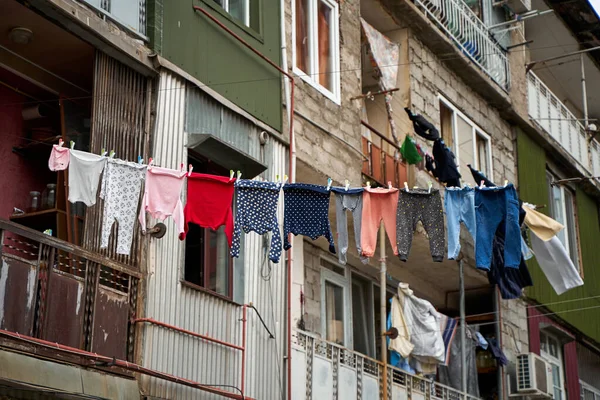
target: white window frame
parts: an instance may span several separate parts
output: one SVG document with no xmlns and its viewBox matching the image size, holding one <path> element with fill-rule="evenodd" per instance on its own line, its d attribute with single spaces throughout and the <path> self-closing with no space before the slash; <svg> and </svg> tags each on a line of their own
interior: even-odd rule
<svg viewBox="0 0 600 400">
<path fill-rule="evenodd" d="M 595 399 L 600 400 L 600 389 L 598 389 L 592 386 L 581 380 L 580 381 L 580 394 L 581 400 L 585 400 L 584 392 L 583 391 L 584 389 L 588 391 L 593 393 Z"/>
<path fill-rule="evenodd" d="M 559 367 L 560 383 L 561 399 L 566 400 L 565 394 L 566 394 L 565 382 L 563 357 L 562 344 L 558 337 L 544 330 L 540 332 L 540 354 L 542 358 L 546 361 Z M 557 353 L 556 357 L 550 354 L 549 351 L 550 346 L 548 339 L 551 339 L 556 342 Z M 543 343 L 545 343 L 546 347 L 549 350 L 544 350 L 541 345 Z M 544 335 L 546 337 L 546 341 L 543 340 Z M 554 381 L 553 384 L 553 390 L 554 388 Z"/>
<path fill-rule="evenodd" d="M 476 136 L 483 138 L 486 142 L 489 171 L 482 171 L 489 180 L 493 180 L 493 170 L 491 138 L 483 129 L 476 124 L 467 116 L 442 95 L 438 93 L 438 100 L 440 101 L 448 108 L 452 111 L 452 150 L 456 158 L 458 170 L 463 176 L 468 172 L 466 169 L 466 164 L 462 165 L 460 158 L 458 135 L 458 123 L 457 116 L 461 117 L 466 122 L 471 126 L 472 132 L 473 154 L 477 156 L 478 152 Z M 480 170 L 478 157 L 475 156 L 473 168 Z"/>
<path fill-rule="evenodd" d="M 337 105 L 341 105 L 340 72 L 340 59 L 339 22 L 339 5 L 337 1 L 331 0 L 309 0 L 309 19 L 308 28 L 313 39 L 311 43 L 318 43 L 318 23 L 317 25 L 318 10 L 316 6 L 321 1 L 327 4 L 333 10 L 332 21 L 331 36 L 330 40 L 331 44 L 331 56 L 333 61 L 331 77 L 332 81 L 333 91 L 331 91 L 320 84 L 316 78 L 318 74 L 312 76 L 296 67 L 296 15 L 295 13 L 297 0 L 292 0 L 292 64 L 294 73 L 318 91 Z M 318 49 L 316 45 L 309 46 L 310 58 L 312 62 L 311 71 L 318 71 L 319 60 L 318 59 Z"/>
<path fill-rule="evenodd" d="M 349 269 L 347 266 L 343 266 L 344 270 L 344 276 L 332 271 L 325 267 L 321 267 L 321 334 L 324 339 L 327 339 L 326 304 L 326 282 L 328 282 L 342 288 L 343 294 L 344 311 L 343 320 L 343 329 L 344 335 L 343 346 L 349 349 L 353 349 L 352 319 L 351 294 L 351 277 Z"/>
<path fill-rule="evenodd" d="M 565 219 L 564 223 L 565 241 L 563 244 L 567 253 L 580 273 L 581 275 L 581 266 L 578 237 L 578 226 L 576 212 L 575 195 L 571 189 L 562 185 L 553 186 L 560 191 L 561 202 L 560 207 Z M 562 176 L 558 175 L 551 169 L 546 168 L 546 173 L 547 179 L 551 182 L 557 180 L 562 179 Z M 572 216 L 568 212 L 565 192 L 568 192 L 571 198 L 571 202 Z M 573 222 L 573 233 L 569 228 L 569 218 L 572 218 Z M 571 254 L 571 244 L 574 244 L 574 248 L 576 252 L 575 257 Z M 552 191 L 554 188 L 548 183 L 548 190 Z M 553 202 L 550 206 L 550 210 L 553 211 Z M 552 218 L 557 218 L 553 214 Z"/>
<path fill-rule="evenodd" d="M 365 315 L 371 318 L 364 318 L 367 320 L 367 324 L 364 328 L 367 332 L 367 343 L 370 339 L 374 339 L 376 334 L 374 315 L 375 305 L 373 301 L 374 293 L 374 285 L 371 279 L 361 274 L 357 273 L 357 271 L 351 271 L 350 279 L 351 301 L 350 306 L 352 313 L 352 318 L 354 321 L 353 308 L 354 295 L 359 295 L 354 292 L 353 283 L 356 278 L 363 281 L 367 284 L 363 293 L 366 298 L 364 300 L 362 305 L 365 310 Z M 377 351 L 374 340 L 372 340 L 369 345 L 372 355 L 366 354 L 364 355 L 368 356 L 374 359 Z M 354 343 L 354 331 L 352 328 L 352 340 Z M 353 345 L 352 349 L 355 350 Z M 371 312 L 369 313 L 369 308 Z"/>
<path fill-rule="evenodd" d="M 243 25 L 249 28 L 250 28 L 250 0 L 240 0 L 243 2 L 244 6 L 244 20 L 242 21 Z M 230 8 L 229 6 L 230 0 L 219 0 L 223 3 L 221 6 L 226 12 L 234 18 L 232 14 L 230 14 Z M 215 2 L 216 3 L 218 7 L 219 5 L 215 0 Z"/>
</svg>

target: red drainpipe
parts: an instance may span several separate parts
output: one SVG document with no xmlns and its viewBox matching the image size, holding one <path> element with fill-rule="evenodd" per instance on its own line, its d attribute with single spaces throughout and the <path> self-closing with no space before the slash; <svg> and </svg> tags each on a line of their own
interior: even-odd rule
<svg viewBox="0 0 600 400">
<path fill-rule="evenodd" d="M 295 82 L 293 76 L 260 52 L 203 8 L 194 5 L 193 9 L 201 13 L 245 46 L 262 59 L 268 63 L 274 68 L 284 75 L 291 81 L 290 102 L 289 106 L 290 108 L 289 134 L 290 147 L 289 158 L 289 176 L 290 182 L 295 182 L 295 172 L 293 167 L 294 163 L 295 149 L 294 126 L 294 104 Z M 291 281 L 293 257 L 291 248 L 288 252 L 287 297 L 287 358 L 288 388 L 287 386 L 288 399 L 291 399 Z"/>
<path fill-rule="evenodd" d="M 67 346 L 24 335 L 6 330 L 0 329 L 0 336 L 5 336 L 22 341 L 28 342 L 50 348 L 59 350 L 63 352 L 81 356 L 91 360 L 110 364 L 107 366 L 116 366 L 128 370 L 191 387 L 229 398 L 236 400 L 253 400 L 243 395 L 225 391 L 212 386 L 208 386 L 197 382 L 143 367 L 137 364 L 117 359 L 99 355 L 98 354 Z"/>
</svg>

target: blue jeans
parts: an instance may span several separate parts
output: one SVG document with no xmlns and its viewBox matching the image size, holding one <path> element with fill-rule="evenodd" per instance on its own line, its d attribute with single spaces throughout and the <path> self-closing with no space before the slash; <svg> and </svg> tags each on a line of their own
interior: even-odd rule
<svg viewBox="0 0 600 400">
<path fill-rule="evenodd" d="M 448 259 L 452 260 L 457 258 L 461 249 L 460 240 L 460 224 L 462 221 L 475 241 L 476 235 L 476 221 L 474 201 L 474 189 L 466 187 L 462 189 L 446 188 L 445 195 L 445 206 L 448 236 Z"/>
<path fill-rule="evenodd" d="M 489 270 L 491 262 L 493 238 L 500 222 L 505 221 L 504 267 L 519 268 L 521 257 L 521 236 L 519 224 L 519 202 L 513 185 L 509 183 L 506 187 L 494 188 L 496 187 L 475 188 L 475 203 L 477 230 L 475 247 L 476 251 L 476 265 L 478 269 Z"/>
</svg>

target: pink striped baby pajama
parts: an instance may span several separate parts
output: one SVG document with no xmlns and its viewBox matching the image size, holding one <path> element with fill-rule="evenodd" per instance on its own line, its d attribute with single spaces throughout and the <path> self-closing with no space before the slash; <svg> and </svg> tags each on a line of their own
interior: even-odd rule
<svg viewBox="0 0 600 400">
<path fill-rule="evenodd" d="M 144 195 L 142 201 L 142 205 L 139 216 L 139 221 L 144 232 L 146 231 L 146 212 L 150 213 L 151 216 L 159 220 L 164 221 L 168 216 L 172 216 L 178 230 L 178 234 L 184 233 L 184 216 L 182 203 L 180 197 L 186 171 L 182 171 L 152 166 L 147 169 Z"/>
</svg>

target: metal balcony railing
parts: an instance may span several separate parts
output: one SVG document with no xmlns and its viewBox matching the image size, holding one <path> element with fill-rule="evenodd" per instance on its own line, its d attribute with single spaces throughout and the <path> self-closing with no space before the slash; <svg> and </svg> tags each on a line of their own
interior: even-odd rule
<svg viewBox="0 0 600 400">
<path fill-rule="evenodd" d="M 365 176 L 383 186 L 387 186 L 387 182 L 391 182 L 394 187 L 401 187 L 402 183 L 407 181 L 407 164 L 395 158 L 395 154 L 391 154 L 383 149 L 386 142 L 388 148 L 393 148 L 395 152 L 399 150 L 398 146 L 367 123 L 361 120 L 362 124 L 379 138 L 379 146 L 363 136 L 362 139 L 362 150 L 366 158 L 363 162 L 362 172 Z"/>
<path fill-rule="evenodd" d="M 11 222 L 0 220 L 0 329 L 91 352 L 123 360 L 133 360 L 135 326 L 130 322 L 136 318 L 138 286 L 141 275 L 128 267 L 69 243 Z"/>
<path fill-rule="evenodd" d="M 414 0 L 415 4 L 450 38 L 461 51 L 465 55 L 487 74 L 491 78 L 504 89 L 508 89 L 510 84 L 509 64 L 506 52 L 492 36 L 486 26 L 472 10 L 461 0 Z"/>
<path fill-rule="evenodd" d="M 600 149 L 597 141 L 589 144 L 584 126 L 578 121 L 576 116 L 571 112 L 533 72 L 528 72 L 528 114 L 537 125 L 551 136 L 585 169 L 595 175 L 600 174 Z M 589 145 L 591 148 L 591 162 L 588 153 Z"/>
<path fill-rule="evenodd" d="M 79 0 L 93 7 L 104 15 L 143 37 L 146 35 L 146 0 L 133 0 L 121 1 L 99 0 Z"/>
<path fill-rule="evenodd" d="M 380 399 L 384 400 L 403 399 L 424 400 L 428 399 L 451 400 L 473 400 L 478 399 L 452 388 L 405 372 L 389 365 L 387 369 L 388 399 L 383 399 L 381 391 L 383 387 L 383 363 L 330 342 L 325 341 L 310 333 L 296 330 L 292 333 L 292 387 L 296 390 L 305 390 L 305 394 L 297 396 L 306 400 L 361 399 Z"/>
</svg>

